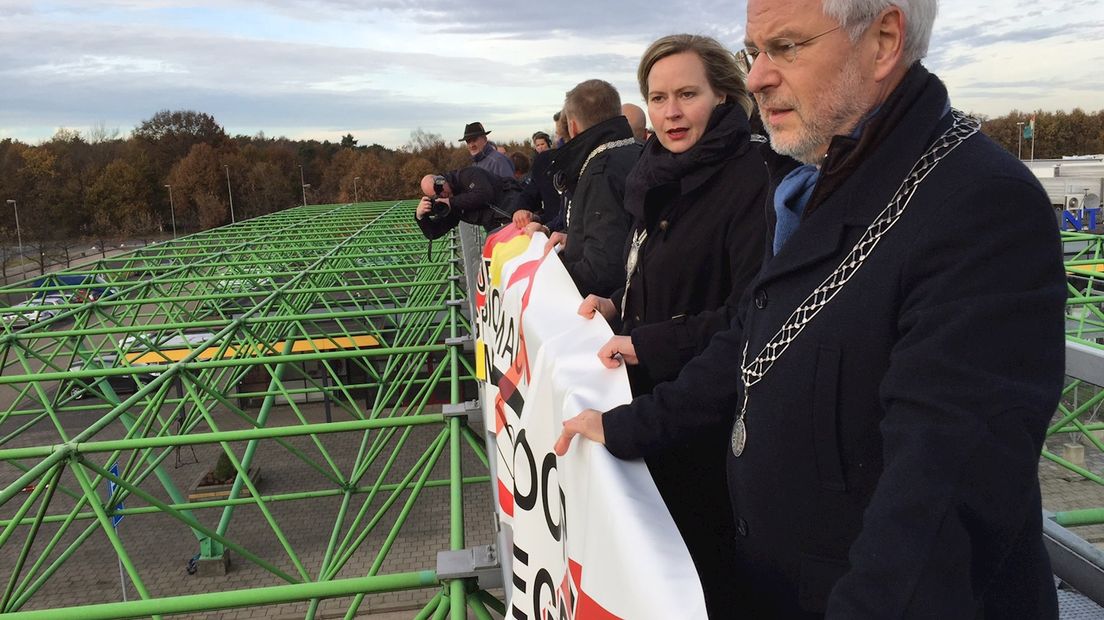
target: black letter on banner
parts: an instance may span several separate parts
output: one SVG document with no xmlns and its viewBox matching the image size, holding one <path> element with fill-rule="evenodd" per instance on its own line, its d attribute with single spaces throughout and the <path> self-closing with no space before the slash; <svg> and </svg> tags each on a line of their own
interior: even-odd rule
<svg viewBox="0 0 1104 620">
<path fill-rule="evenodd" d="M 527 584 L 517 573 L 516 567 L 519 565 L 523 566 L 527 566 L 529 557 L 527 553 L 519 546 L 515 544 L 514 547 L 515 568 L 513 572 L 513 582 L 515 589 L 523 593 L 527 592 Z M 521 612 L 514 606 L 515 616 Z"/>
<path fill-rule="evenodd" d="M 541 596 L 542 590 L 547 589 L 549 596 L 549 603 L 556 605 L 557 597 L 553 581 L 549 573 L 546 569 L 542 568 L 537 573 L 535 579 L 535 586 L 533 590 L 534 614 L 534 618 L 543 618 L 546 616 L 542 613 L 541 600 Z"/>
<path fill-rule="evenodd" d="M 532 510 L 535 506 L 538 495 L 538 484 L 535 460 L 525 435 L 525 431 L 523 428 L 518 434 L 517 440 L 515 444 L 514 457 L 516 463 L 517 450 L 519 446 L 523 449 L 529 465 L 528 469 L 531 477 L 531 483 L 530 492 L 527 496 L 519 493 L 516 476 L 519 472 L 515 465 L 514 471 L 515 475 L 514 488 L 515 502 L 517 506 L 526 511 Z"/>
<path fill-rule="evenodd" d="M 491 319 L 489 322 L 493 330 L 497 333 L 501 331 L 502 323 L 500 291 L 496 288 L 492 289 L 488 301 L 488 306 L 491 312 Z"/>
<path fill-rule="evenodd" d="M 550 511 L 548 490 L 549 492 L 548 477 L 552 470 L 556 469 L 556 457 L 554 453 L 547 453 L 542 464 L 541 484 L 542 502 L 547 525 L 551 534 L 556 542 L 561 542 L 561 529 L 560 524 L 553 523 Z"/>
</svg>

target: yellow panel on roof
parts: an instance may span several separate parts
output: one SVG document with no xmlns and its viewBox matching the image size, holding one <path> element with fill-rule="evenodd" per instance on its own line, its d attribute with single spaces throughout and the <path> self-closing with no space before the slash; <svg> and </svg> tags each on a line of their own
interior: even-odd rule
<svg viewBox="0 0 1104 620">
<path fill-rule="evenodd" d="M 380 341 L 370 335 L 359 335 L 350 337 L 329 337 L 295 340 L 291 347 L 291 353 L 296 354 L 377 347 Z M 258 346 L 251 349 L 229 347 L 222 351 L 216 346 L 205 349 L 196 356 L 195 361 L 203 361 L 213 359 L 226 359 L 236 357 L 254 357 L 269 354 L 280 354 L 284 349 L 286 341 L 280 341 L 270 346 Z M 129 365 L 153 365 L 168 364 L 180 361 L 192 353 L 195 349 L 182 347 L 153 351 L 129 353 L 124 357 Z M 238 355 L 239 349 L 242 354 Z"/>
</svg>

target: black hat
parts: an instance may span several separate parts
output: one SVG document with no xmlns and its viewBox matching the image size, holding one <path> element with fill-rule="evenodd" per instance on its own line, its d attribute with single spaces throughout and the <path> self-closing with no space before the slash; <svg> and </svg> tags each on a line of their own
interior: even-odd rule
<svg viewBox="0 0 1104 620">
<path fill-rule="evenodd" d="M 464 142 L 482 136 L 488 135 L 491 131 L 486 131 L 480 122 L 473 122 L 465 126 L 464 135 L 459 141 Z"/>
</svg>

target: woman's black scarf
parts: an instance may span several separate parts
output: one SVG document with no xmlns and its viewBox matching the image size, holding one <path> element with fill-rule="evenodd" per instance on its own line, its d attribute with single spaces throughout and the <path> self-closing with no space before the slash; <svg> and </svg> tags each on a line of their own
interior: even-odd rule
<svg viewBox="0 0 1104 620">
<path fill-rule="evenodd" d="M 739 105 L 732 103 L 723 103 L 715 107 L 702 137 L 688 150 L 682 153 L 672 153 L 662 146 L 657 136 L 647 142 L 640 157 L 627 177 L 624 208 L 637 219 L 644 219 L 644 203 L 648 192 L 654 188 L 681 181 L 689 174 L 702 167 L 714 165 L 739 155 L 748 144 L 750 132 L 747 116 Z"/>
</svg>

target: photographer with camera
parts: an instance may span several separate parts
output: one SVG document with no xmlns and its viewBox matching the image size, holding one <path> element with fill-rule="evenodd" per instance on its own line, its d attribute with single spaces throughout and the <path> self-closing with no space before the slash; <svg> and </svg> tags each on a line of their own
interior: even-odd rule
<svg viewBox="0 0 1104 620">
<path fill-rule="evenodd" d="M 481 168 L 472 166 L 441 174 L 424 176 L 421 181 L 421 189 L 424 195 L 416 208 L 415 217 L 424 235 L 431 240 L 442 236 L 462 221 L 481 226 L 489 232 L 502 225 L 511 221 L 513 199 L 522 189 L 515 179 L 499 177 Z"/>
</svg>

